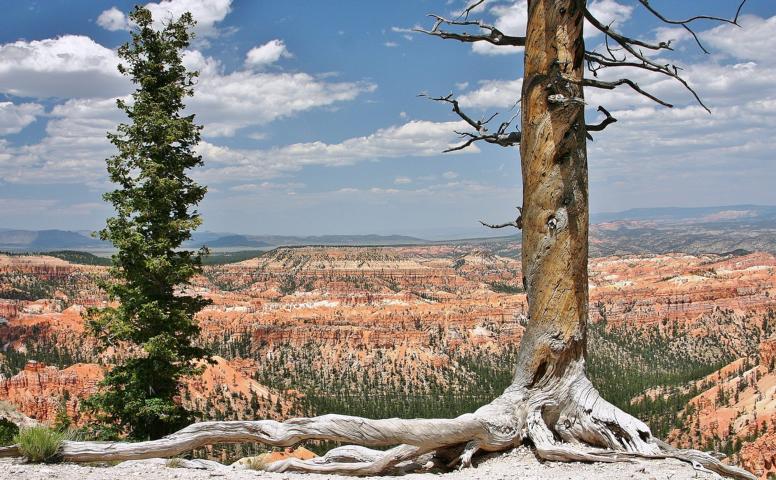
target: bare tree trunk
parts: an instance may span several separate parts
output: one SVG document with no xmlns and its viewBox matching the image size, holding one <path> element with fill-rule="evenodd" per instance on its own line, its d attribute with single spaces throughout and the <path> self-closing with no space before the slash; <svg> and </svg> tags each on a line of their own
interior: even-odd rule
<svg viewBox="0 0 776 480">
<path fill-rule="evenodd" d="M 581 361 L 585 351 L 588 310 L 588 200 L 586 144 L 583 93 L 582 89 L 584 45 L 582 34 L 584 2 L 579 0 L 537 0 L 530 1 L 522 97 L 522 137 L 520 147 L 523 185 L 522 246 L 523 282 L 528 296 L 529 322 L 519 350 L 515 383 L 529 389 L 547 378 L 562 376 L 570 364 Z"/>
<path fill-rule="evenodd" d="M 210 443 L 255 442 L 284 447 L 307 439 L 322 439 L 373 446 L 397 446 L 384 452 L 355 446 L 338 447 L 322 457 L 306 461 L 291 459 L 270 464 L 269 470 L 339 473 L 358 475 L 382 473 L 401 466 L 419 467 L 418 457 L 431 453 L 453 455 L 461 466 L 468 466 L 477 450 L 498 451 L 529 442 L 542 459 L 564 461 L 627 461 L 633 458 L 677 458 L 734 478 L 755 479 L 749 472 L 725 465 L 703 452 L 676 450 L 652 437 L 648 426 L 602 399 L 585 375 L 586 326 L 588 319 L 588 190 L 585 119 L 582 85 L 584 53 L 583 28 L 585 0 L 529 0 L 522 106 L 521 156 L 523 185 L 522 236 L 523 281 L 529 300 L 529 323 L 521 342 L 513 382 L 502 395 L 473 413 L 453 419 L 374 420 L 338 415 L 296 419 L 281 423 L 268 420 L 241 422 L 202 422 L 159 440 L 135 443 L 65 442 L 61 456 L 70 461 L 123 460 L 175 455 Z M 19 455 L 17 447 L 0 448 L 0 456 Z"/>
</svg>

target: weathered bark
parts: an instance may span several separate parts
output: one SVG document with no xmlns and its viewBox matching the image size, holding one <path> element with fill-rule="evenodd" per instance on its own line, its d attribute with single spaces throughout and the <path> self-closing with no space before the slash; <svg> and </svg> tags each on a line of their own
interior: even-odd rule
<svg viewBox="0 0 776 480">
<path fill-rule="evenodd" d="M 584 42 L 582 32 L 586 0 L 529 0 L 522 103 L 521 155 L 523 190 L 522 223 L 522 261 L 529 306 L 529 322 L 520 345 L 513 382 L 502 395 L 476 411 L 453 419 L 374 420 L 338 415 L 296 419 L 281 423 L 272 421 L 206 422 L 195 424 L 160 440 L 135 443 L 65 442 L 62 449 L 63 460 L 82 462 L 137 459 L 174 455 L 214 443 L 258 442 L 274 446 L 287 446 L 309 439 L 329 440 L 360 445 L 396 447 L 383 451 L 354 446 L 339 447 L 320 458 L 309 460 L 288 459 L 269 465 L 268 470 L 318 472 L 361 475 L 421 467 L 420 457 L 431 454 L 456 458 L 452 463 L 468 467 L 476 451 L 499 451 L 525 443 L 531 444 L 540 458 L 559 461 L 628 461 L 634 458 L 677 458 L 727 476 L 744 479 L 756 478 L 746 471 L 725 465 L 703 452 L 677 450 L 653 438 L 648 426 L 602 399 L 585 375 L 586 330 L 588 318 L 588 177 L 583 92 Z M 0 457 L 20 454 L 15 448 L 0 449 Z"/>
<path fill-rule="evenodd" d="M 562 376 L 570 364 L 584 358 L 588 309 L 587 261 L 588 251 L 588 210 L 587 165 L 583 94 L 579 84 L 583 76 L 584 44 L 582 38 L 584 2 L 577 0 L 554 1 L 537 0 L 529 2 L 528 13 L 529 17 L 526 41 L 525 70 L 522 97 L 522 121 L 521 158 L 523 189 L 522 256 L 524 279 L 529 305 L 529 322 L 519 350 L 515 384 L 525 388 L 530 388 L 549 378 Z"/>
</svg>

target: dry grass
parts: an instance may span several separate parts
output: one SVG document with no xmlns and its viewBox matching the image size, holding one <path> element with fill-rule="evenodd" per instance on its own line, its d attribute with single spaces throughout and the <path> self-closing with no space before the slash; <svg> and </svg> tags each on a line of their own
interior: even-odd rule
<svg viewBox="0 0 776 480">
<path fill-rule="evenodd" d="M 183 460 L 178 457 L 168 458 L 165 464 L 166 468 L 182 468 L 183 466 Z"/>
<path fill-rule="evenodd" d="M 243 458 L 241 462 L 248 470 L 253 470 L 260 471 L 265 470 L 268 464 L 269 463 L 264 460 L 263 456 L 256 456 L 252 457 Z"/>
</svg>

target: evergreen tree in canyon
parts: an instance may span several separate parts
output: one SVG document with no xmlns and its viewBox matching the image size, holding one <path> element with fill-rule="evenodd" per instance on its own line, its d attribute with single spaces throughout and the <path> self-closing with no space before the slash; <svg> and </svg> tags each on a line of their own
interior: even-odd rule
<svg viewBox="0 0 776 480">
<path fill-rule="evenodd" d="M 202 159 L 193 151 L 200 139 L 200 127 L 194 121 L 194 115 L 183 115 L 184 99 L 191 95 L 197 73 L 188 71 L 182 64 L 181 53 L 190 43 L 194 22 L 189 12 L 155 30 L 150 11 L 138 6 L 129 17 L 136 26 L 130 42 L 120 47 L 118 53 L 123 62 L 118 69 L 137 86 L 131 101 L 118 100 L 118 107 L 127 114 L 130 123 L 119 124 L 117 132 L 107 135 L 119 152 L 107 160 L 110 179 L 119 187 L 103 196 L 115 207 L 116 214 L 99 234 L 101 239 L 111 241 L 117 249 L 110 272 L 112 279 L 103 285 L 115 307 L 89 311 L 88 325 L 103 347 L 117 347 L 130 353 L 107 372 L 100 391 L 89 399 L 87 407 L 95 410 L 104 427 L 137 439 L 158 438 L 189 424 L 193 417 L 176 400 L 180 378 L 195 372 L 193 361 L 205 357 L 207 352 L 193 343 L 200 331 L 193 317 L 208 302 L 201 297 L 184 295 L 180 291 L 201 268 L 202 251 L 195 253 L 179 249 L 202 221 L 194 208 L 204 197 L 207 188 L 196 183 L 187 175 L 187 171 L 202 164 Z"/>
<path fill-rule="evenodd" d="M 670 42 L 654 42 L 626 36 L 614 26 L 602 23 L 591 13 L 585 0 L 527 0 L 527 36 L 509 36 L 483 21 L 470 18 L 485 1 L 477 0 L 453 20 L 434 15 L 435 23 L 425 34 L 467 43 L 484 42 L 499 47 L 525 47 L 519 129 L 509 120 L 490 130 L 489 120 L 476 121 L 466 114 L 452 95 L 433 99 L 451 106 L 453 111 L 471 127 L 456 150 L 480 142 L 510 147 L 519 145 L 523 187 L 521 217 L 496 227 L 515 227 L 522 230 L 522 281 L 529 302 L 529 320 L 518 350 L 514 379 L 501 395 L 471 413 L 448 419 L 372 419 L 341 415 L 328 415 L 277 422 L 270 420 L 196 423 L 161 441 L 104 445 L 94 442 L 65 442 L 63 457 L 70 461 L 106 461 L 176 455 L 202 445 L 231 442 L 257 442 L 272 446 L 290 446 L 307 439 L 346 443 L 313 460 L 288 459 L 267 465 L 269 471 L 297 471 L 367 475 L 420 467 L 433 458 L 448 466 L 469 466 L 475 453 L 501 451 L 523 444 L 530 445 L 540 459 L 556 461 L 629 461 L 635 458 L 676 458 L 733 478 L 754 479 L 751 474 L 700 451 L 675 449 L 654 437 L 647 425 L 603 399 L 586 376 L 588 309 L 588 173 L 586 143 L 591 132 L 600 132 L 616 121 L 602 105 L 603 120 L 597 124 L 585 123 L 585 88 L 627 89 L 667 107 L 671 105 L 648 92 L 631 79 L 607 74 L 637 69 L 664 76 L 686 90 L 705 108 L 698 96 L 681 76 L 681 69 L 654 56 L 672 49 Z M 733 19 L 702 16 L 676 20 L 666 18 L 646 0 L 634 0 L 660 21 L 686 29 L 703 49 L 692 28 L 698 20 L 725 22 L 737 25 L 738 11 Z M 130 294 L 129 284 L 113 295 L 125 303 L 118 312 L 145 312 L 147 297 Z M 585 47 L 583 32 L 585 21 L 605 37 L 605 46 L 596 50 Z M 145 237 L 131 229 L 142 246 L 120 234 L 119 240 L 145 252 Z M 123 314 L 114 325 L 127 327 L 117 332 L 125 338 L 135 332 Z M 134 270 L 137 257 L 132 249 L 118 263 Z M 129 173 L 117 174 L 118 182 Z M 116 207 L 126 208 L 121 200 Z M 131 283 L 133 275 L 124 276 Z"/>
</svg>

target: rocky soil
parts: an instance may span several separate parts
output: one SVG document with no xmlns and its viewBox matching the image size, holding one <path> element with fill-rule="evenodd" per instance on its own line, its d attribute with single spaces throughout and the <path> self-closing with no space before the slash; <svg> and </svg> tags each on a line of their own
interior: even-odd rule
<svg viewBox="0 0 776 480">
<path fill-rule="evenodd" d="M 673 480 L 706 479 L 719 478 L 716 474 L 697 471 L 687 464 L 675 460 L 637 461 L 632 463 L 596 464 L 540 462 L 525 447 L 500 455 L 496 455 L 484 459 L 474 468 L 443 474 L 423 473 L 406 475 L 399 477 L 360 477 L 380 479 L 400 478 L 404 480 L 499 480 L 515 479 L 528 480 L 600 480 L 604 479 Z M 166 466 L 166 461 L 158 459 L 138 462 L 126 462 L 113 467 L 83 466 L 70 464 L 42 465 L 23 464 L 7 460 L 0 460 L 0 478 L 20 480 L 78 479 L 89 480 L 112 480 L 119 479 L 166 480 L 181 479 L 192 480 L 224 478 L 230 480 L 262 479 L 285 480 L 341 480 L 354 477 L 285 473 L 281 474 L 249 470 L 237 470 L 227 467 L 211 470 L 203 469 L 171 468 Z"/>
</svg>

